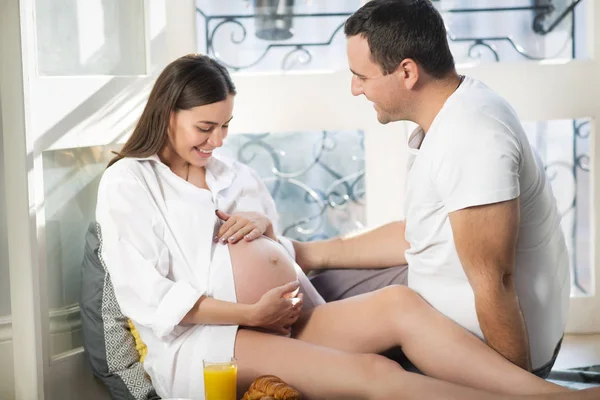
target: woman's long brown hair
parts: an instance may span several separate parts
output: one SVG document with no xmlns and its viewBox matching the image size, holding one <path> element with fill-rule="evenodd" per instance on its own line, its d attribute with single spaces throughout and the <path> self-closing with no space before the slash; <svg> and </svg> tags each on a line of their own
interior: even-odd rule
<svg viewBox="0 0 600 400">
<path fill-rule="evenodd" d="M 144 110 L 131 135 L 121 150 L 109 163 L 108 167 L 123 158 L 128 157 L 144 158 L 159 153 L 166 143 L 171 114 L 179 110 L 187 110 L 195 107 L 214 103 L 225 100 L 227 96 L 236 94 L 235 87 L 227 70 L 216 61 L 204 55 L 192 54 L 182 57 L 172 62 L 165 68 L 157 79 L 151 92 Z"/>
</svg>

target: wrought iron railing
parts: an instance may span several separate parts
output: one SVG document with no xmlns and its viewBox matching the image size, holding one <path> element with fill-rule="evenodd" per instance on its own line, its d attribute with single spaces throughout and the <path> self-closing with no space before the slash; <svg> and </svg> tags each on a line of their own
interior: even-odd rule
<svg viewBox="0 0 600 400">
<path fill-rule="evenodd" d="M 204 21 L 205 53 L 213 56 L 229 68 L 236 70 L 244 70 L 258 65 L 273 49 L 286 49 L 290 50 L 282 58 L 280 66 L 282 70 L 290 69 L 292 59 L 303 65 L 309 64 L 313 58 L 310 48 L 329 46 L 337 35 L 342 31 L 344 20 L 352 13 L 343 12 L 295 13 L 291 5 L 278 12 L 258 12 L 262 9 L 257 7 L 254 13 L 211 14 L 196 6 L 197 13 Z M 292 35 L 290 28 L 279 28 L 279 33 L 287 29 L 290 33 L 286 35 L 273 35 L 272 40 L 264 40 L 265 45 L 262 51 L 256 58 L 237 65 L 226 61 L 220 57 L 218 46 L 223 44 L 216 41 L 215 36 L 223 27 L 230 26 L 238 31 L 230 34 L 230 44 L 242 45 L 248 37 L 247 29 L 243 21 L 253 20 L 255 22 L 265 21 L 269 18 L 290 25 L 292 20 L 311 18 L 317 20 L 343 18 L 341 22 L 335 25 L 328 39 L 314 42 L 295 41 L 289 41 Z M 487 7 L 449 8 L 441 11 L 445 14 L 462 14 L 467 15 L 481 13 L 532 12 L 532 19 L 531 28 L 533 33 L 544 36 L 552 32 L 565 20 L 570 18 L 572 22 L 571 40 L 575 40 L 575 9 L 584 0 L 575 0 L 562 11 L 556 9 L 552 2 L 522 6 L 502 7 Z M 476 58 L 480 55 L 476 50 L 483 49 L 490 51 L 496 61 L 500 61 L 501 57 L 493 44 L 501 42 L 508 43 L 514 51 L 526 59 L 533 60 L 540 60 L 545 58 L 527 52 L 511 35 L 487 36 L 457 36 L 449 29 L 448 36 L 451 43 L 471 43 L 468 52 L 469 57 Z"/>
<path fill-rule="evenodd" d="M 590 125 L 590 120 L 574 120 L 572 123 L 573 140 L 572 151 L 572 161 L 560 160 L 548 162 L 545 165 L 547 175 L 551 181 L 561 178 L 561 174 L 568 174 L 569 181 L 562 179 L 560 183 L 570 182 L 572 187 L 553 188 L 556 197 L 572 196 L 567 197 L 568 201 L 560 201 L 565 204 L 559 211 L 564 219 L 572 214 L 569 219 L 572 221 L 569 225 L 568 229 L 570 232 L 566 239 L 570 241 L 570 263 L 572 267 L 572 287 L 576 290 L 577 294 L 586 294 L 589 290 L 589 283 L 583 282 L 592 278 L 590 276 L 582 277 L 580 271 L 579 265 L 581 256 L 577 250 L 578 246 L 578 235 L 579 229 L 578 210 L 580 205 L 579 196 L 579 191 L 581 182 L 579 176 L 584 174 L 589 188 L 590 170 L 589 141 L 591 132 Z"/>
</svg>

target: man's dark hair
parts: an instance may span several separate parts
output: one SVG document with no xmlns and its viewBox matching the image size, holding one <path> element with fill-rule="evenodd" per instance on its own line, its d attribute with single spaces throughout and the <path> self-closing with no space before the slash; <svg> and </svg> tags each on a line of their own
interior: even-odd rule
<svg viewBox="0 0 600 400">
<path fill-rule="evenodd" d="M 407 58 L 412 59 L 429 74 L 439 79 L 454 70 L 454 60 L 449 48 L 446 31 L 442 17 L 429 0 L 371 0 L 349 17 L 345 24 L 344 30 L 346 37 L 361 35 L 367 40 L 372 56 L 372 60 L 380 66 L 385 75 L 396 70 L 401 61 Z"/>
</svg>

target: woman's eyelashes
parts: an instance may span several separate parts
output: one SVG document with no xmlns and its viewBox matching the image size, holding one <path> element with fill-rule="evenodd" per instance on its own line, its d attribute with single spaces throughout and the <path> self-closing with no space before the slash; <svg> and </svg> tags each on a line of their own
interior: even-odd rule
<svg viewBox="0 0 600 400">
<path fill-rule="evenodd" d="M 197 126 L 197 130 L 203 133 L 210 133 L 214 128 L 215 127 L 204 128 Z M 222 128 L 224 129 L 228 129 L 229 125 L 223 125 Z"/>
</svg>

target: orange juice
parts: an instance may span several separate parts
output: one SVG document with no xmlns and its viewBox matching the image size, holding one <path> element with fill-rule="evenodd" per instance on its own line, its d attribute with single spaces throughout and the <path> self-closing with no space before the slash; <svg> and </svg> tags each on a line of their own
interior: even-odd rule
<svg viewBox="0 0 600 400">
<path fill-rule="evenodd" d="M 205 400 L 237 400 L 236 395 L 237 373 L 237 366 L 235 361 L 219 363 L 213 363 L 204 361 L 204 368 Z"/>
</svg>

